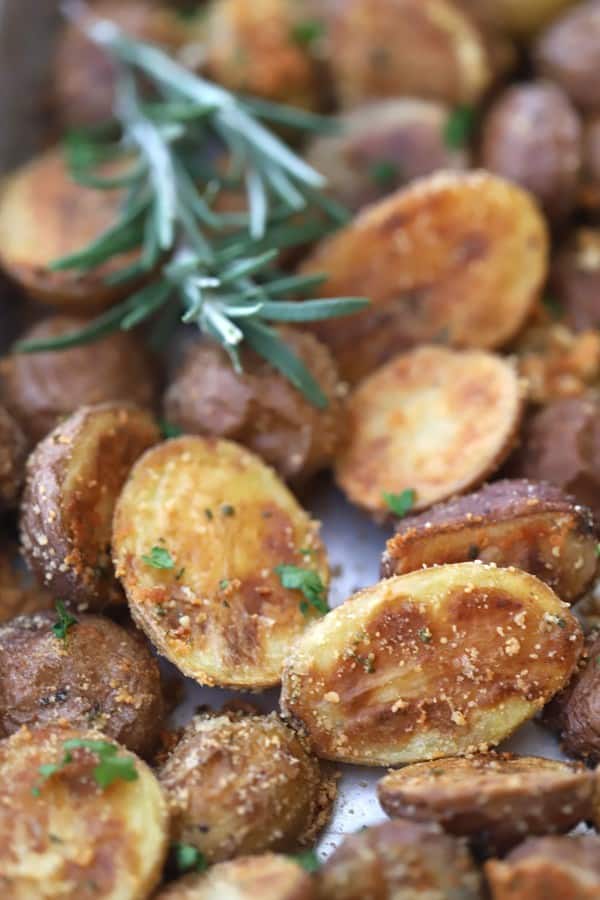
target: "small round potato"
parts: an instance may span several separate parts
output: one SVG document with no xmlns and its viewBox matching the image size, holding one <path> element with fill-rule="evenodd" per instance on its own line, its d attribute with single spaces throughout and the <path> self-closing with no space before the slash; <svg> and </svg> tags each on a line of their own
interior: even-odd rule
<svg viewBox="0 0 600 900">
<path fill-rule="evenodd" d="M 597 88 L 600 77 L 600 0 L 589 0 L 589 2 L 579 3 L 572 9 L 568 9 L 547 28 L 539 37 L 534 47 L 534 59 L 536 67 L 541 74 L 558 84 L 566 91 L 575 105 L 585 111 L 600 111 L 600 98 Z"/>
<path fill-rule="evenodd" d="M 17 420 L 33 444 L 46 436 L 63 418 L 82 406 L 107 402 L 133 402 L 144 408 L 154 405 L 156 381 L 151 360 L 137 337 L 130 333 L 116 332 L 100 339 L 91 346 L 85 345 L 69 349 L 28 354 L 13 353 L 0 360 L 0 400 Z M 38 323 L 21 336 L 21 340 L 40 341 L 59 337 L 82 328 L 88 320 L 68 316 L 54 316 Z"/>
<path fill-rule="evenodd" d="M 0 405 L 0 511 L 13 508 L 17 503 L 24 476 L 27 451 L 27 441 L 21 428 L 16 421 L 4 408 Z"/>
<path fill-rule="evenodd" d="M 55 727 L 30 730 L 26 727 L 0 743 L 0 780 L 2 784 L 2 802 L 0 806 L 0 894 L 11 900 L 72 900 L 140 900 L 151 895 L 160 878 L 167 847 L 168 818 L 166 804 L 157 780 L 147 766 L 132 754 L 109 741 L 99 732 Z M 101 767 L 99 753 L 85 747 L 69 750 L 64 744 L 69 741 L 98 742 L 101 749 L 113 747 L 111 759 L 123 760 L 118 769 Z M 104 779 L 108 774 L 117 778 L 107 785 Z"/>
<path fill-rule="evenodd" d="M 437 826 L 397 820 L 369 828 L 348 836 L 317 874 L 318 896 L 324 900 L 400 900 L 419 897 L 435 899 L 450 898 L 457 900 L 481 900 L 481 880 L 470 854 L 462 841 L 445 834 Z"/>
<path fill-rule="evenodd" d="M 563 601 L 573 602 L 588 589 L 596 574 L 598 531 L 593 515 L 588 508 L 577 505 L 573 498 L 548 483 L 507 478 L 485 486 L 477 492 L 442 503 L 420 514 L 399 520 L 396 534 L 388 541 L 382 560 L 382 576 L 387 577 L 417 570 L 424 566 L 462 562 L 478 559 L 504 567 L 511 566 L 530 572 L 548 584 Z"/>
<path fill-rule="evenodd" d="M 549 82 L 531 82 L 512 86 L 502 93 L 489 110 L 483 126 L 481 160 L 483 167 L 520 185 L 534 195 L 550 219 L 557 223 L 564 221 L 571 213 L 575 205 L 582 159 L 582 131 L 580 118 L 563 89 Z"/>
<path fill-rule="evenodd" d="M 591 329 L 600 329 L 600 229 L 580 228 L 555 256 L 550 275 L 550 288 L 559 305 L 558 309 L 561 317 L 561 323 L 577 333 Z"/>
<path fill-rule="evenodd" d="M 394 765 L 485 750 L 505 739 L 566 684 L 576 665 L 582 643 L 581 628 L 566 606 L 546 585 L 533 576 L 516 569 L 499 569 L 478 562 L 439 566 L 387 579 L 354 595 L 311 628 L 296 642 L 283 670 L 281 705 L 285 715 L 304 726 L 316 754 L 324 758 L 366 765 Z"/>
<path fill-rule="evenodd" d="M 216 865 L 204 874 L 193 874 L 177 881 L 167 887 L 156 896 L 155 900 L 226 900 L 317 900 L 312 877 L 290 858 L 273 854 L 255 856 L 243 857 Z"/>
<path fill-rule="evenodd" d="M 52 608 L 55 602 L 52 594 L 37 585 L 20 557 L 18 543 L 0 532 L 0 623 L 6 622 L 20 615 L 29 614 Z"/>
<path fill-rule="evenodd" d="M 564 397 L 574 397 L 584 394 L 590 387 L 600 383 L 600 331 L 593 329 L 575 333 L 561 323 L 548 321 L 540 324 L 533 324 L 524 331 L 511 348 L 516 353 L 518 370 L 527 386 L 527 397 L 530 403 L 544 405 Z"/>
<path fill-rule="evenodd" d="M 479 22 L 486 26 L 503 31 L 507 31 L 519 37 L 526 37 L 534 33 L 556 17 L 564 9 L 576 4 L 579 0 L 454 0 L 467 11 Z"/>
<path fill-rule="evenodd" d="M 385 495 L 413 491 L 413 508 L 422 509 L 479 484 L 498 467 L 510 451 L 517 433 L 522 413 L 522 391 L 515 369 L 509 361 L 482 351 L 455 351 L 441 347 L 425 346 L 396 357 L 363 381 L 355 390 L 349 401 L 349 437 L 336 461 L 335 479 L 351 501 L 367 510 L 378 520 L 391 515 Z"/>
<path fill-rule="evenodd" d="M 111 560 L 111 536 L 114 507 L 132 466 L 145 450 L 160 440 L 160 433 L 150 413 L 126 404 L 101 404 L 81 408 L 60 424 L 38 444 L 27 463 L 27 480 L 21 506 L 20 527 L 22 548 L 26 561 L 40 583 L 79 609 L 98 609 L 111 602 L 123 602 L 123 593 L 115 577 Z"/>
<path fill-rule="evenodd" d="M 50 725 L 63 721 L 75 728 L 96 728 L 141 756 L 148 758 L 155 748 L 165 715 L 165 709 L 158 666 L 143 638 L 103 617 L 83 615 L 66 628 L 64 639 L 52 631 L 58 616 L 50 611 L 30 616 L 21 616 L 0 627 L 0 737 L 6 737 L 24 726 Z"/>
<path fill-rule="evenodd" d="M 421 180 L 363 211 L 353 222 L 322 243 L 301 267 L 302 274 L 327 273 L 329 279 L 320 290 L 330 296 L 366 296 L 372 301 L 366 309 L 341 321 L 317 323 L 312 330 L 330 346 L 345 379 L 354 383 L 402 349 L 435 340 L 453 345 L 489 349 L 505 344 L 519 331 L 532 311 L 546 276 L 548 240 L 545 222 L 527 192 L 488 172 L 469 173 L 441 173 Z"/>
<path fill-rule="evenodd" d="M 310 756 L 302 739 L 274 714 L 267 716 L 248 714 L 221 713 L 196 716 L 187 726 L 182 737 L 159 772 L 159 778 L 170 805 L 172 840 L 197 847 L 209 862 L 225 860 L 239 855 L 260 853 L 270 850 L 292 851 L 301 846 L 311 845 L 329 817 L 336 792 L 335 781 L 322 775 L 318 760 Z"/>
<path fill-rule="evenodd" d="M 204 434 L 231 439 L 246 446 L 275 468 L 284 479 L 296 482 L 303 481 L 331 463 L 343 435 L 345 422 L 343 401 L 344 387 L 339 380 L 336 366 L 328 349 L 311 334 L 284 328 L 279 330 L 286 344 L 305 364 L 326 396 L 328 404 L 324 409 L 317 409 L 281 374 L 251 350 L 242 351 L 242 373 L 236 373 L 226 352 L 214 343 L 194 343 L 188 348 L 182 364 L 168 387 L 163 404 L 165 418 L 188 434 Z"/>
<path fill-rule="evenodd" d="M 324 612 L 329 575 L 325 549 L 318 536 L 318 524 L 312 521 L 272 470 L 246 449 L 228 441 L 192 436 L 170 440 L 146 452 L 134 467 L 117 503 L 113 532 L 113 552 L 116 569 L 126 591 L 132 615 L 157 648 L 185 674 L 204 684 L 256 689 L 278 684 L 283 663 L 296 639 L 318 614 Z M 305 584 L 305 595 L 298 587 Z"/>
<path fill-rule="evenodd" d="M 582 765 L 535 757 L 490 753 L 464 758 L 456 758 L 414 764 L 386 775 L 378 784 L 378 794 L 381 805 L 390 816 L 410 819 L 420 822 L 436 822 L 448 833 L 468 837 L 479 854 L 488 855 L 503 854 L 528 836 L 567 832 L 581 821 L 592 818 L 596 780 L 593 773 Z"/>
</svg>

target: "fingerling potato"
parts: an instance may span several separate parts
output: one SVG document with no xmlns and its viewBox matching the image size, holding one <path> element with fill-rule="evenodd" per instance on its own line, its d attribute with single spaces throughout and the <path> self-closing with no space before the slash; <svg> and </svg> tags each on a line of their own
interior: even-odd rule
<svg viewBox="0 0 600 900">
<path fill-rule="evenodd" d="M 477 492 L 439 504 L 419 515 L 406 517 L 398 522 L 396 534 L 388 540 L 382 560 L 382 576 L 399 575 L 431 565 L 462 562 L 478 559 L 504 567 L 512 566 L 529 572 L 548 584 L 563 601 L 573 602 L 587 590 L 595 576 L 597 567 L 597 529 L 591 510 L 578 504 L 559 489 L 547 483 L 515 479 L 504 479 L 485 486 Z"/>
<path fill-rule="evenodd" d="M 568 609 L 547 586 L 533 576 L 516 569 L 501 569 L 475 562 L 435 567 L 391 578 L 359 592 L 311 628 L 295 644 L 283 672 L 281 705 L 285 715 L 305 728 L 316 754 L 325 758 L 367 765 L 394 765 L 485 750 L 506 738 L 564 686 L 574 670 L 582 645 L 581 628 Z"/>
<path fill-rule="evenodd" d="M 540 73 L 561 86 L 569 95 L 576 106 L 586 111 L 600 111 L 600 101 L 596 87 L 600 76 L 600 3 L 596 0 L 590 2 L 578 3 L 572 9 L 568 9 L 548 25 L 547 29 L 540 34 L 533 48 L 534 64 Z"/>
<path fill-rule="evenodd" d="M 423 346 L 394 358 L 363 381 L 350 397 L 348 407 L 348 438 L 336 460 L 335 475 L 337 482 L 349 499 L 380 519 L 391 515 L 386 496 L 413 490 L 413 509 L 422 509 L 480 483 L 499 466 L 512 448 L 522 415 L 522 389 L 514 368 L 509 361 L 482 351 L 457 351 L 437 346 Z"/>
<path fill-rule="evenodd" d="M 27 441 L 21 428 L 16 421 L 7 411 L 4 407 L 0 406 L 0 511 L 16 506 L 24 476 L 26 455 L 27 455 Z"/>
<path fill-rule="evenodd" d="M 65 742 L 74 741 L 109 743 L 100 732 L 55 727 L 31 730 L 24 728 L 0 744 L 0 775 L 3 797 L 0 806 L 0 892 L 13 900 L 71 899 L 84 900 L 140 900 L 150 895 L 160 878 L 167 847 L 167 816 L 166 805 L 156 778 L 141 760 L 116 744 L 113 756 L 123 760 L 119 771 L 127 773 L 103 787 L 106 770 L 97 774 L 100 757 L 87 747 L 70 750 L 71 761 L 65 761 Z"/>
<path fill-rule="evenodd" d="M 547 273 L 547 226 L 528 193 L 489 172 L 441 173 L 420 180 L 363 211 L 352 223 L 321 243 L 301 267 L 302 274 L 327 273 L 328 279 L 321 291 L 330 296 L 362 295 L 371 300 L 367 309 L 343 320 L 315 325 L 315 333 L 329 345 L 345 379 L 355 382 L 402 349 L 429 341 L 441 341 L 449 345 L 490 349 L 503 345 L 519 331 L 533 308 Z"/>
<path fill-rule="evenodd" d="M 225 896 L 229 900 L 317 900 L 313 879 L 293 859 L 274 854 L 243 857 L 213 866 L 207 873 L 190 875 L 171 884 L 156 896 L 156 900 L 224 900 Z"/>
<path fill-rule="evenodd" d="M 135 465 L 116 505 L 113 532 L 113 554 L 117 573 L 125 589 L 133 617 L 160 651 L 184 673 L 202 683 L 250 689 L 276 685 L 292 644 L 316 615 L 323 614 L 329 575 L 325 548 L 318 537 L 318 528 L 271 469 L 249 451 L 232 442 L 194 436 L 167 441 L 148 451 Z M 284 587 L 285 572 L 309 580 L 310 600 L 298 588 Z"/>
</svg>

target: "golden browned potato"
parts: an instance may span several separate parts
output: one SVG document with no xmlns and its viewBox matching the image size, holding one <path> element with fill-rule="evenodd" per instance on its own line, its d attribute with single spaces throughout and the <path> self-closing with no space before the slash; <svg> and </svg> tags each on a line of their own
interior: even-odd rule
<svg viewBox="0 0 600 900">
<path fill-rule="evenodd" d="M 133 402 L 142 407 L 153 407 L 155 398 L 156 378 L 152 362 L 138 338 L 131 333 L 115 332 L 90 345 L 78 346 L 70 349 L 29 354 L 13 353 L 0 360 L 0 400 L 17 420 L 32 443 L 41 440 L 60 421 L 81 406 L 109 402 Z M 21 336 L 21 340 L 39 341 L 56 338 L 73 332 L 85 326 L 89 320 L 68 316 L 54 316 L 39 322 Z"/>
<path fill-rule="evenodd" d="M 19 555 L 18 542 L 0 532 L 0 623 L 10 620 L 19 615 L 34 613 L 54 606 L 54 598 L 51 593 L 38 586 Z"/>
<path fill-rule="evenodd" d="M 348 408 L 349 436 L 335 464 L 336 480 L 350 500 L 380 519 L 391 515 L 386 495 L 413 491 L 413 509 L 422 509 L 479 484 L 501 464 L 513 445 L 522 415 L 522 390 L 515 369 L 509 361 L 482 351 L 456 351 L 437 346 L 424 346 L 394 358 L 363 381 L 351 395 Z"/>
<path fill-rule="evenodd" d="M 567 832 L 579 822 L 592 817 L 596 781 L 594 774 L 582 765 L 535 757 L 488 753 L 464 758 L 454 758 L 414 764 L 388 774 L 378 783 L 378 797 L 385 811 L 391 816 L 423 822 L 436 822 L 448 833 L 468 837 L 478 853 L 486 855 L 503 854 L 528 836 Z"/>
<path fill-rule="evenodd" d="M 457 0 L 458 4 L 472 15 L 476 20 L 489 27 L 503 31 L 508 31 L 517 36 L 526 37 L 537 31 L 556 17 L 564 10 L 576 4 L 579 0 Z"/>
<path fill-rule="evenodd" d="M 575 4 L 574 9 L 568 9 L 550 25 L 539 37 L 534 47 L 534 61 L 539 72 L 562 87 L 577 107 L 587 111 L 600 111 L 600 98 L 598 94 L 597 85 L 600 78 L 600 0 L 589 0 L 589 2 Z"/>
<path fill-rule="evenodd" d="M 169 756 L 159 772 L 159 779 L 169 802 L 172 840 L 197 847 L 209 862 L 273 850 L 291 851 L 301 846 L 311 845 L 329 817 L 336 792 L 335 781 L 321 772 L 319 762 L 309 754 L 305 742 L 274 713 L 266 717 L 253 713 L 226 713 L 197 715 L 186 728 L 181 739 Z"/>
<path fill-rule="evenodd" d="M 10 900 L 76 900 L 142 900 L 150 895 L 160 878 L 167 847 L 167 807 L 156 778 L 143 762 L 96 731 L 56 727 L 31 730 L 24 728 L 0 744 L 0 779 L 3 785 L 0 809 L 0 894 Z"/>
<path fill-rule="evenodd" d="M 285 714 L 305 727 L 316 754 L 325 758 L 368 765 L 394 765 L 485 750 L 506 738 L 564 686 L 574 670 L 582 644 L 581 629 L 574 617 L 549 587 L 528 573 L 474 562 L 428 568 L 386 580 L 359 592 L 311 628 L 296 643 L 284 667 L 281 704 Z"/>
<path fill-rule="evenodd" d="M 465 900 L 480 900 L 482 887 L 480 876 L 468 851 L 462 841 L 445 834 L 435 825 L 401 821 L 396 821 L 369 828 L 348 836 L 317 874 L 318 894 L 320 900 L 410 900 L 418 898 Z"/>
<path fill-rule="evenodd" d="M 318 523 L 314 523 L 271 469 L 246 449 L 231 442 L 194 436 L 170 440 L 148 451 L 134 467 L 116 506 L 113 534 L 113 551 L 116 570 L 126 591 L 132 615 L 157 648 L 185 674 L 202 683 L 256 689 L 278 684 L 283 663 L 296 639 L 314 618 L 325 611 L 329 574 L 325 549 L 318 536 Z"/>
<path fill-rule="evenodd" d="M 507 478 L 485 486 L 477 492 L 442 503 L 418 515 L 406 517 L 398 522 L 396 534 L 388 541 L 382 560 L 382 576 L 387 577 L 417 570 L 424 566 L 461 562 L 478 559 L 504 567 L 511 566 L 530 572 L 548 584 L 563 601 L 573 602 L 588 589 L 596 574 L 597 566 L 597 527 L 590 509 L 576 504 L 573 498 L 547 483 Z"/>
<path fill-rule="evenodd" d="M 316 900 L 315 887 L 310 875 L 306 872 L 292 859 L 274 854 L 243 857 L 216 865 L 204 874 L 193 874 L 177 881 L 167 887 L 156 896 L 156 900 L 226 900 Z"/>
<path fill-rule="evenodd" d="M 585 835 L 531 838 L 515 849 L 503 860 L 488 860 L 484 869 L 491 900 L 567 900 L 596 900 L 600 895 L 600 836 L 592 834 Z"/>
<path fill-rule="evenodd" d="M 527 192 L 490 173 L 469 173 L 441 173 L 420 181 L 367 209 L 346 227 L 322 243 L 302 266 L 302 274 L 327 273 L 328 279 L 321 291 L 331 296 L 363 295 L 371 299 L 370 307 L 344 320 L 314 325 L 315 333 L 329 344 L 345 379 L 355 382 L 402 349 L 429 341 L 441 341 L 454 345 L 489 349 L 505 344 L 518 332 L 531 312 L 546 276 L 548 240 L 545 223 Z"/>
<path fill-rule="evenodd" d="M 574 397 L 584 394 L 590 387 L 600 383 L 600 331 L 594 328 L 576 333 L 560 322 L 536 322 L 523 331 L 511 349 L 516 353 L 518 370 L 526 383 L 528 400 L 532 403 L 544 405 L 564 397 Z M 557 300 L 557 310 L 562 309 Z M 550 297 L 549 302 L 554 303 L 555 299 Z"/>
<path fill-rule="evenodd" d="M 17 503 L 24 476 L 27 451 L 27 441 L 21 428 L 17 422 L 7 411 L 4 407 L 0 406 L 0 511 L 15 507 Z"/>
<path fill-rule="evenodd" d="M 108 603 L 123 601 L 123 593 L 115 577 L 111 561 L 111 536 L 114 507 L 132 466 L 142 453 L 161 438 L 158 428 L 150 413 L 127 404 L 101 404 L 82 407 L 60 424 L 38 444 L 27 463 L 27 481 L 21 504 L 20 527 L 22 548 L 27 563 L 41 584 L 80 609 L 101 608 Z"/>
<path fill-rule="evenodd" d="M 163 406 L 165 418 L 188 434 L 207 434 L 231 439 L 246 446 L 275 468 L 284 479 L 298 482 L 306 479 L 332 462 L 345 430 L 344 398 L 345 390 L 339 379 L 336 366 L 328 349 L 311 334 L 283 327 L 280 334 L 287 345 L 305 364 L 327 398 L 327 406 L 323 409 L 316 408 L 282 375 L 252 350 L 243 350 L 241 357 L 243 373 L 236 373 L 226 352 L 214 343 L 194 343 L 188 349 L 164 396 Z"/>
<path fill-rule="evenodd" d="M 306 156 L 307 161 L 327 178 L 328 192 L 347 208 L 355 212 L 367 204 L 372 203 L 419 177 L 423 177 L 441 169 L 462 171 L 469 167 L 470 155 L 467 145 L 456 146 L 448 139 L 447 130 L 452 114 L 449 108 L 442 103 L 415 98 L 399 97 L 371 103 L 341 115 L 339 119 L 340 133 L 317 136 L 309 145 Z"/>
<path fill-rule="evenodd" d="M 580 228 L 575 231 L 571 238 L 560 249 L 554 258 L 550 274 L 550 290 L 557 303 L 557 310 L 561 323 L 577 333 L 591 329 L 600 329 L 600 229 Z"/>
<path fill-rule="evenodd" d="M 76 728 L 94 727 L 141 756 L 148 758 L 155 748 L 166 715 L 158 666 L 144 638 L 100 616 L 59 614 L 47 611 L 30 616 L 21 616 L 0 627 L 0 736 L 6 737 L 25 725 L 29 727 L 65 722 Z"/>
<path fill-rule="evenodd" d="M 534 195 L 550 219 L 556 223 L 564 221 L 571 213 L 575 206 L 582 160 L 582 130 L 580 117 L 563 90 L 550 82 L 539 81 L 513 85 L 501 94 L 487 113 L 482 132 L 481 163 L 483 167 L 520 185 Z"/>
</svg>

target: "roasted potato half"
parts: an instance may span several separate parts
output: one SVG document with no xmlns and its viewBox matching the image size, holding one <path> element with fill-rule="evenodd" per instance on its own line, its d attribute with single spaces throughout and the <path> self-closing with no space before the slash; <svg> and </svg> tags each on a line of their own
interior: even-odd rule
<svg viewBox="0 0 600 900">
<path fill-rule="evenodd" d="M 171 884 L 156 896 L 156 900 L 236 900 L 317 900 L 314 883 L 310 875 L 290 858 L 273 854 L 243 857 L 216 865 L 204 874 L 190 875 Z"/>
<path fill-rule="evenodd" d="M 576 230 L 570 240 L 564 244 L 554 258 L 550 274 L 550 289 L 558 304 L 557 310 L 562 324 L 578 333 L 593 329 L 600 329 L 600 229 L 581 228 Z"/>
<path fill-rule="evenodd" d="M 509 361 L 482 351 L 458 351 L 436 346 L 423 346 L 394 358 L 363 381 L 351 395 L 348 406 L 348 438 L 336 460 L 335 469 L 336 480 L 350 500 L 380 519 L 390 515 L 385 495 L 410 490 L 414 492 L 414 509 L 422 509 L 480 483 L 499 466 L 513 446 L 522 414 L 522 391 L 516 371 Z"/>
<path fill-rule="evenodd" d="M 596 776 L 582 765 L 537 757 L 488 753 L 464 758 L 456 758 L 410 765 L 386 775 L 378 784 L 378 794 L 381 805 L 390 816 L 428 822 L 436 822 L 448 833 L 468 837 L 476 850 L 483 855 L 502 854 L 523 840 L 525 836 L 567 832 L 579 822 L 592 818 Z"/>
<path fill-rule="evenodd" d="M 311 334 L 282 327 L 281 337 L 294 353 L 304 362 L 327 398 L 327 407 L 317 409 L 281 374 L 252 350 L 242 350 L 242 373 L 236 373 L 226 352 L 214 343 L 201 342 L 190 345 L 164 396 L 163 406 L 165 418 L 189 434 L 205 434 L 232 439 L 246 446 L 275 468 L 285 480 L 303 481 L 331 463 L 344 433 L 345 420 L 343 399 L 345 392 L 329 350 Z"/>
<path fill-rule="evenodd" d="M 394 765 L 484 750 L 500 742 L 539 710 L 570 679 L 582 647 L 581 628 L 567 608 L 546 585 L 528 573 L 474 562 L 429 568 L 386 580 L 359 592 L 307 631 L 296 643 L 284 668 L 281 704 L 285 714 L 305 727 L 316 754 L 325 758 L 368 765 Z"/>
<path fill-rule="evenodd" d="M 573 9 L 568 9 L 548 25 L 547 29 L 540 34 L 533 49 L 535 65 L 540 73 L 561 86 L 569 95 L 576 106 L 586 111 L 600 111 L 600 100 L 596 86 L 600 78 L 600 2 L 595 0 L 575 4 Z"/>
<path fill-rule="evenodd" d="M 102 404 L 81 408 L 60 424 L 38 444 L 27 463 L 27 481 L 22 500 L 20 522 L 21 542 L 25 559 L 40 583 L 79 608 L 98 609 L 111 602 L 122 602 L 123 594 L 114 574 L 111 559 L 112 520 L 115 504 L 132 466 L 145 450 L 161 439 L 158 427 L 148 412 L 126 404 Z"/>
<path fill-rule="evenodd" d="M 520 188 L 488 172 L 467 173 L 440 173 L 420 180 L 363 211 L 353 222 L 322 243 L 300 268 L 305 275 L 324 271 L 329 277 L 321 291 L 331 296 L 361 295 L 370 298 L 371 304 L 364 310 L 341 321 L 318 323 L 314 332 L 329 344 L 345 379 L 355 382 L 402 349 L 429 341 L 488 349 L 503 345 L 519 331 L 532 310 L 547 273 L 547 233 L 545 223 L 530 196 Z"/>
<path fill-rule="evenodd" d="M 273 850 L 290 850 L 313 843 L 319 830 L 327 823 L 335 796 L 335 780 L 323 775 L 318 760 L 309 754 L 304 741 L 274 713 L 268 716 L 240 713 L 197 715 L 186 728 L 181 739 L 160 770 L 159 779 L 169 802 L 171 817 L 171 833 L 173 840 L 194 846 L 211 862 Z"/>
<path fill-rule="evenodd" d="M 0 737 L 6 737 L 25 725 L 29 727 L 67 722 L 74 728 L 95 728 L 143 757 L 149 757 L 155 748 L 166 714 L 158 666 L 143 637 L 103 617 L 88 615 L 79 616 L 60 631 L 61 618 L 49 611 L 16 618 L 0 627 Z M 57 636 L 54 626 L 65 636 Z"/>
<path fill-rule="evenodd" d="M 4 407 L 0 406 L 0 511 L 13 508 L 17 505 L 18 498 L 24 477 L 28 445 L 25 435 L 17 422 L 7 411 Z"/>
<path fill-rule="evenodd" d="M 158 782 L 148 767 L 134 755 L 107 740 L 100 732 L 55 727 L 30 730 L 26 727 L 0 743 L 0 777 L 3 787 L 0 808 L 0 892 L 13 900 L 38 900 L 44 898 L 123 900 L 140 900 L 149 896 L 159 880 L 167 848 L 167 808 Z M 107 752 L 120 761 L 118 767 L 102 765 Z M 82 741 L 89 746 L 73 747 L 68 741 Z"/>
<path fill-rule="evenodd" d="M 10 620 L 19 615 L 32 613 L 51 608 L 54 604 L 54 597 L 50 592 L 40 588 L 20 557 L 18 543 L 12 538 L 0 532 L 0 623 Z"/>
<path fill-rule="evenodd" d="M 130 333 L 115 332 L 96 341 L 91 350 L 89 346 L 78 346 L 70 349 L 29 354 L 13 353 L 0 360 L 0 400 L 19 423 L 32 443 L 39 441 L 60 421 L 81 406 L 109 402 L 131 402 L 143 407 L 152 407 L 154 403 L 156 380 L 153 363 L 137 337 Z M 21 340 L 42 341 L 61 337 L 82 328 L 89 320 L 61 315 L 42 320 L 21 336 Z"/>
<path fill-rule="evenodd" d="M 318 524 L 312 521 L 271 469 L 243 447 L 227 441 L 191 436 L 168 441 L 148 451 L 135 465 L 116 507 L 113 534 L 113 551 L 116 570 L 126 591 L 132 615 L 158 649 L 185 674 L 202 683 L 253 689 L 276 685 L 293 642 L 324 607 L 329 575 L 325 549 L 318 536 Z M 282 581 L 306 582 L 310 600 L 298 588 L 284 587 Z"/>
<path fill-rule="evenodd" d="M 595 576 L 597 567 L 597 527 L 590 509 L 579 505 L 559 489 L 546 483 L 507 478 L 487 485 L 477 492 L 435 506 L 423 513 L 400 520 L 395 534 L 387 543 L 382 562 L 382 576 L 399 575 L 431 565 L 464 562 L 477 559 L 504 567 L 513 566 L 535 575 L 550 586 L 563 601 L 573 602 L 588 589 Z"/>
<path fill-rule="evenodd" d="M 560 322 L 547 321 L 533 324 L 523 331 L 511 349 L 516 355 L 518 369 L 526 384 L 528 400 L 533 404 L 544 405 L 562 398 L 582 395 L 591 387 L 600 383 L 600 332 L 596 328 L 576 333 Z M 550 297 L 549 302 L 554 303 L 555 299 Z M 557 309 L 561 308 L 557 301 Z"/>
<path fill-rule="evenodd" d="M 419 897 L 452 898 L 459 900 L 481 900 L 481 880 L 469 852 L 462 841 L 445 834 L 435 825 L 400 820 L 365 829 L 347 837 L 317 874 L 318 896 L 323 900 L 406 900 Z"/>
<path fill-rule="evenodd" d="M 576 4 L 579 0 L 455 0 L 459 5 L 467 11 L 479 22 L 491 28 L 509 32 L 519 37 L 526 37 L 534 33 L 558 16 L 563 10 Z"/>
<path fill-rule="evenodd" d="M 492 900 L 564 900 L 595 900 L 600 894 L 600 836 L 593 834 L 584 835 L 531 838 L 515 849 L 503 860 L 494 859 L 486 862 L 484 872 Z"/>
</svg>

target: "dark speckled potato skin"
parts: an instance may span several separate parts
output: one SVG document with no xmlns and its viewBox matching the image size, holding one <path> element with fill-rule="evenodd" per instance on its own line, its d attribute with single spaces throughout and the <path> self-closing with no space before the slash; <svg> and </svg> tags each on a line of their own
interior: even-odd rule
<svg viewBox="0 0 600 900">
<path fill-rule="evenodd" d="M 587 646 L 579 667 L 569 685 L 552 700 L 544 710 L 543 719 L 550 728 L 558 733 L 563 750 L 567 755 L 585 759 L 592 764 L 600 763 L 600 637 L 591 639 Z"/>
<path fill-rule="evenodd" d="M 57 620 L 56 614 L 49 611 L 29 616 L 21 616 L 0 627 L 0 737 L 7 737 L 23 726 L 47 725 L 64 720 L 74 727 L 95 728 L 142 756 L 147 757 L 153 752 L 164 719 L 165 709 L 158 666 L 143 638 L 105 618 L 89 615 L 78 616 L 78 622 L 67 629 L 66 639 L 55 637 L 52 627 Z"/>
<path fill-rule="evenodd" d="M 27 450 L 27 441 L 20 427 L 10 414 L 2 407 L 0 407 L 0 510 L 9 509 L 16 505 L 24 475 Z"/>
</svg>

